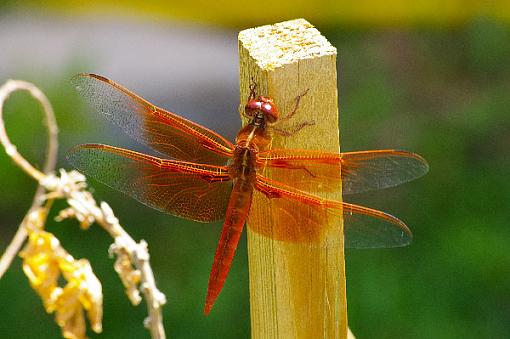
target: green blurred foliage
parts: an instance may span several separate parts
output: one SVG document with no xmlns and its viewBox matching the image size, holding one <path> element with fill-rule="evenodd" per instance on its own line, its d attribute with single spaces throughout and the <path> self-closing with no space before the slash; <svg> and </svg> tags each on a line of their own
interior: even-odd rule
<svg viewBox="0 0 510 339">
<path fill-rule="evenodd" d="M 510 27 L 489 20 L 479 19 L 464 27 L 453 30 L 416 29 L 359 30 L 338 29 L 322 32 L 338 47 L 342 149 L 349 150 L 400 147 L 418 152 L 429 161 L 431 170 L 427 177 L 401 187 L 350 199 L 397 215 L 409 224 L 415 235 L 414 243 L 406 248 L 347 252 L 347 281 L 350 326 L 358 338 L 510 338 L 510 233 L 508 225 L 510 193 L 509 169 L 510 121 Z M 211 315 L 204 318 L 202 311 L 209 271 L 221 224 L 209 226 L 185 221 L 158 213 L 97 183 L 92 182 L 97 198 L 107 200 L 136 239 L 144 238 L 149 242 L 154 270 L 160 287 L 169 299 L 164 311 L 165 326 L 171 338 L 249 338 L 249 303 L 246 240 L 243 236 L 227 283 Z M 105 299 L 104 338 L 130 338 L 149 337 L 142 326 L 146 306 L 131 307 L 106 254 L 111 239 L 96 226 L 84 233 L 73 222 L 51 223 L 49 227 L 75 257 L 88 257 L 103 285 Z M 3 304 L 0 332 L 4 338 L 56 338 L 61 333 L 25 280 L 18 259 L 0 283 L 0 298 Z M 61 132 L 60 166 L 68 167 L 63 158 L 65 149 L 84 140 L 80 136 L 94 134 L 95 124 L 85 115 L 76 118 L 78 100 L 67 80 L 72 70 L 62 75 L 27 75 L 29 80 L 38 80 L 54 105 Z M 0 242 L 5 246 L 30 204 L 34 183 L 15 167 L 4 153 L 0 151 Z M 10 136 L 29 159 L 41 165 L 44 149 L 44 130 L 40 125 L 43 116 L 31 113 L 39 109 L 26 95 L 16 95 L 6 106 L 6 118 Z M 52 87 L 44 87 L 45 83 L 57 84 Z M 100 337 L 90 332 L 90 338 Z"/>
<path fill-rule="evenodd" d="M 347 32 L 338 35 L 341 74 L 342 144 L 344 149 L 366 149 L 376 147 L 398 147 L 403 145 L 422 154 L 430 163 L 431 171 L 425 178 L 399 188 L 359 198 L 360 202 L 374 201 L 368 205 L 386 209 L 407 220 L 415 235 L 415 242 L 408 248 L 387 250 L 349 251 L 347 255 L 347 269 L 350 325 L 359 338 L 507 338 L 510 334 L 510 289 L 508 208 L 510 199 L 510 183 L 507 178 L 510 161 L 507 148 L 510 143 L 509 88 L 510 28 L 481 18 L 464 29 L 453 32 L 435 31 L 389 32 L 363 33 L 354 39 Z"/>
</svg>

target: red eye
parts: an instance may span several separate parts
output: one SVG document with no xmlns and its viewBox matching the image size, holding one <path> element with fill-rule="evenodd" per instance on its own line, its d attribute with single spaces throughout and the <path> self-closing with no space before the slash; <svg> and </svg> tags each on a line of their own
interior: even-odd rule
<svg viewBox="0 0 510 339">
<path fill-rule="evenodd" d="M 264 113 L 266 118 L 269 123 L 273 123 L 277 120 L 279 116 L 279 112 L 271 98 L 262 96 L 257 97 L 259 98 L 254 99 L 250 99 L 245 106 L 245 114 L 250 117 L 253 117 L 257 111 Z"/>
<path fill-rule="evenodd" d="M 245 111 L 246 115 L 250 116 L 254 116 L 255 112 L 261 109 L 262 104 L 263 103 L 258 100 L 254 99 L 252 99 L 248 101 L 248 102 L 245 106 Z"/>
<path fill-rule="evenodd" d="M 259 99 L 261 103 L 261 109 L 265 114 L 268 121 L 268 122 L 273 123 L 277 121 L 279 117 L 279 112 L 277 108 L 272 99 L 268 97 L 260 96 Z"/>
</svg>

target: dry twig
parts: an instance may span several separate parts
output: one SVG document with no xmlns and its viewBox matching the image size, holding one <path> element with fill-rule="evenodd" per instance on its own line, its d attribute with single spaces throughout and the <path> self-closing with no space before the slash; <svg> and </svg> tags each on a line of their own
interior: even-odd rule
<svg viewBox="0 0 510 339">
<path fill-rule="evenodd" d="M 19 227 L 16 234 L 0 260 L 0 278 L 9 267 L 13 259 L 19 252 L 28 235 L 33 233 L 33 219 L 34 212 L 40 212 L 40 215 L 46 215 L 54 199 L 65 199 L 70 206 L 60 212 L 57 221 L 67 218 L 75 218 L 79 221 L 82 228 L 88 228 L 94 221 L 110 234 L 114 240 L 109 252 L 117 257 L 114 267 L 118 273 L 125 287 L 130 300 L 135 306 L 141 302 L 140 293 L 145 297 L 149 315 L 144 323 L 151 333 L 152 338 L 166 338 L 162 321 L 161 307 L 166 301 L 165 295 L 158 290 L 150 264 L 147 243 L 143 240 L 138 243 L 124 230 L 108 205 L 104 201 L 98 206 L 91 193 L 85 190 L 87 186 L 83 175 L 76 171 L 65 172 L 62 168 L 59 172 L 59 176 L 52 174 L 55 168 L 57 153 L 57 127 L 52 108 L 47 98 L 38 88 L 27 82 L 10 80 L 0 88 L 0 141 L 7 153 L 19 167 L 36 180 L 39 185 L 32 206 Z M 49 139 L 46 163 L 42 172 L 35 168 L 21 155 L 10 141 L 6 132 L 2 115 L 3 111 L 3 105 L 11 93 L 18 90 L 26 90 L 40 103 L 45 113 L 49 134 Z M 75 260 L 62 251 L 62 258 Z M 38 236 L 54 239 L 45 233 Z M 31 251 L 24 250 L 25 256 Z M 100 331 L 100 324 L 95 329 Z"/>
</svg>

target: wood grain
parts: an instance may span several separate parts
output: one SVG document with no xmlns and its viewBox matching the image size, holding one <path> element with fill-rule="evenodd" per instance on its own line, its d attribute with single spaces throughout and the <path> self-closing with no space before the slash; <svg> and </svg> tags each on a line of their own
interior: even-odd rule
<svg viewBox="0 0 510 339">
<path fill-rule="evenodd" d="M 321 244 L 293 243 L 272 240 L 248 229 L 248 246 L 250 281 L 251 326 L 253 338 L 347 338 L 347 322 L 343 234 L 342 222 L 337 222 Z M 249 85 L 253 77 L 258 86 L 257 93 L 272 97 L 283 114 L 291 111 L 296 97 L 309 88 L 308 94 L 302 99 L 296 115 L 288 122 L 279 127 L 288 130 L 306 121 L 314 121 L 314 126 L 308 126 L 292 136 L 286 137 L 273 135 L 272 148 L 312 149 L 339 152 L 338 108 L 337 99 L 336 50 L 310 23 L 302 18 L 273 25 L 244 30 L 239 35 L 240 77 L 241 105 L 245 103 L 249 94 Z M 264 199 L 258 192 L 254 197 L 247 226 L 268 222 L 274 227 L 273 212 L 267 204 L 261 203 Z M 342 196 L 340 191 L 322 196 L 341 201 Z"/>
</svg>

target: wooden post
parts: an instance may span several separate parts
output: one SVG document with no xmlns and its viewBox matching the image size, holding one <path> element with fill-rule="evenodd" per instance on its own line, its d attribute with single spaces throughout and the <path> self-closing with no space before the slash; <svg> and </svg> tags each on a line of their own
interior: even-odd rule
<svg viewBox="0 0 510 339">
<path fill-rule="evenodd" d="M 335 232 L 330 232 L 322 244 L 294 243 L 272 240 L 248 229 L 248 244 L 252 338 L 347 338 L 347 323 L 343 231 L 343 224 L 339 218 Z M 289 137 L 273 136 L 272 148 L 312 149 L 339 152 L 339 142 L 336 61 L 336 49 L 309 23 L 302 18 L 273 25 L 244 30 L 239 35 L 241 105 L 245 103 L 249 94 L 249 85 L 252 78 L 257 82 L 257 94 L 271 96 L 283 114 L 291 111 L 297 96 L 309 88 L 309 93 L 302 99 L 296 115 L 285 125 L 290 131 L 293 125 L 313 120 L 314 124 Z M 272 212 L 267 203 L 263 205 L 261 197 L 255 195 L 247 224 L 268 223 L 273 227 Z M 342 199 L 341 192 L 321 195 L 338 201 Z"/>
</svg>

